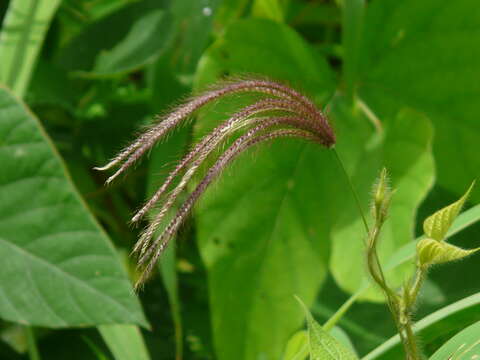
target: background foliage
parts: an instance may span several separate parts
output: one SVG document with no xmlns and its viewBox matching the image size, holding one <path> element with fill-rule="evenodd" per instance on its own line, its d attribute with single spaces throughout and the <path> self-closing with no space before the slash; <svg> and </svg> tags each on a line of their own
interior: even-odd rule
<svg viewBox="0 0 480 360">
<path fill-rule="evenodd" d="M 327 112 L 338 136 L 338 151 L 367 211 L 371 185 L 383 165 L 390 169 L 395 194 L 380 248 L 381 260 L 391 265 L 390 280 L 400 284 L 412 263 L 397 260 L 410 251 L 425 216 L 458 198 L 479 174 L 480 111 L 476 101 L 480 93 L 480 15 L 473 0 L 335 0 L 13 0 L 0 2 L 0 256 L 3 265 L 0 274 L 0 359 L 96 359 L 279 359 L 294 351 L 305 317 L 292 295 L 299 295 L 321 324 L 354 292 L 357 302 L 340 321 L 334 335 L 352 345 L 358 355 L 364 356 L 395 333 L 379 292 L 365 288 L 361 222 L 346 181 L 331 151 L 289 140 L 267 145 L 240 158 L 207 194 L 160 263 L 158 273 L 137 297 L 129 284 L 137 276 L 129 252 L 140 230 L 127 225 L 132 213 L 164 178 L 171 166 L 195 140 L 242 102 L 235 98 L 207 109 L 190 125 L 176 132 L 124 179 L 104 188 L 105 175 L 91 169 L 106 162 L 143 127 L 186 95 L 228 75 L 258 74 L 289 83 L 308 94 Z M 423 294 L 419 317 L 440 310 L 419 324 L 426 352 L 430 355 L 461 329 L 471 326 L 439 350 L 432 359 L 442 359 L 462 341 L 471 341 L 479 320 L 478 254 L 460 263 L 434 269 Z M 403 358 L 394 338 L 365 357 L 369 359 Z M 478 247 L 479 228 L 473 225 L 455 237 L 455 243 L 468 248 Z M 477 207 L 456 224 L 459 230 L 479 219 Z M 480 199 L 480 191 L 473 190 L 470 200 L 475 205 Z"/>
</svg>

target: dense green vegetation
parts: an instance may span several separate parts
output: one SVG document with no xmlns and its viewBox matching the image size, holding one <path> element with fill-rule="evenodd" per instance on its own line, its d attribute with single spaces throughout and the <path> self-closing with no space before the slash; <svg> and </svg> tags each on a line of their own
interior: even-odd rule
<svg viewBox="0 0 480 360">
<path fill-rule="evenodd" d="M 158 263 L 157 271 L 137 294 L 132 286 L 140 274 L 130 253 L 148 219 L 136 227 L 128 225 L 131 217 L 161 184 L 175 164 L 208 130 L 252 100 L 249 96 L 230 96 L 198 111 L 190 122 L 161 141 L 127 174 L 104 187 L 108 174 L 92 169 L 105 164 L 159 114 L 164 114 L 187 97 L 226 77 L 263 77 L 282 82 L 306 94 L 326 113 L 338 139 L 335 146 L 371 225 L 375 221 L 370 211 L 373 185 L 383 167 L 387 168 L 393 193 L 377 250 L 390 285 L 403 286 L 414 268 L 416 241 L 424 234 L 423 221 L 437 210 L 458 200 L 479 175 L 480 107 L 480 13 L 474 0 L 9 0 L 0 4 L 0 359 L 153 359 L 304 359 L 309 355 L 308 338 L 312 347 L 311 359 L 405 359 L 404 353 L 383 295 L 367 275 L 364 226 L 348 181 L 332 150 L 294 139 L 278 139 L 241 155 L 205 194 Z M 422 352 L 433 360 L 472 358 L 480 353 L 480 286 L 478 253 L 453 264 L 432 267 L 423 286 L 415 315 Z M 474 187 L 463 209 L 446 236 L 449 242 L 470 250 L 479 247 L 480 191 Z M 324 355 L 326 348 L 346 350 L 340 357 Z"/>
</svg>

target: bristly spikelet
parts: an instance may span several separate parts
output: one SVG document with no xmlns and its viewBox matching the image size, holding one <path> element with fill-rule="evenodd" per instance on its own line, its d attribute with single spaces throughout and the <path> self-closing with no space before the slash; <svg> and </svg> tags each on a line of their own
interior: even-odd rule
<svg viewBox="0 0 480 360">
<path fill-rule="evenodd" d="M 158 123 L 147 130 L 106 165 L 95 169 L 102 170 L 118 167 L 117 171 L 107 179 L 107 184 L 123 173 L 139 159 L 161 139 L 205 105 L 229 95 L 241 93 L 255 93 L 262 97 L 258 101 L 241 109 L 206 135 L 184 156 L 150 200 L 133 216 L 132 222 L 137 222 L 157 204 L 161 204 L 159 210 L 134 247 L 132 252 L 138 256 L 138 266 L 141 272 L 140 278 L 137 282 L 136 287 L 144 283 L 151 273 L 157 260 L 188 215 L 194 205 L 209 185 L 233 159 L 247 149 L 259 143 L 282 137 L 294 137 L 315 142 L 327 148 L 333 147 L 336 141 L 334 133 L 326 117 L 310 99 L 292 88 L 274 81 L 263 79 L 245 79 L 224 82 L 188 100 L 160 119 Z M 172 208 L 196 172 L 217 149 L 236 132 L 245 128 L 245 133 L 239 137 L 222 153 L 197 186 L 180 207 L 169 223 L 165 223 L 165 216 Z M 163 228 L 162 232 L 154 239 L 159 228 Z M 176 185 L 172 186 L 175 179 L 180 179 Z"/>
</svg>

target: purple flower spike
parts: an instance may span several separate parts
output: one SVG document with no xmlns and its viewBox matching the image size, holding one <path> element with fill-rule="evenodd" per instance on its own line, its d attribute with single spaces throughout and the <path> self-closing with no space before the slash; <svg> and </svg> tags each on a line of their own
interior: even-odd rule
<svg viewBox="0 0 480 360">
<path fill-rule="evenodd" d="M 281 137 L 293 137 L 315 142 L 327 148 L 333 147 L 336 141 L 334 133 L 325 115 L 306 96 L 287 86 L 270 80 L 258 79 L 241 80 L 224 82 L 189 100 L 161 118 L 159 122 L 144 133 L 134 142 L 123 150 L 108 164 L 97 170 L 106 170 L 118 166 L 117 171 L 107 179 L 107 185 L 132 165 L 146 152 L 175 127 L 188 119 L 197 110 L 207 104 L 232 94 L 243 93 L 258 93 L 261 99 L 237 112 L 202 138 L 182 159 L 153 196 L 132 218 L 132 222 L 137 222 L 156 205 L 160 205 L 159 210 L 134 247 L 132 252 L 138 256 L 138 265 L 141 275 L 135 287 L 142 285 L 150 276 L 156 262 L 187 217 L 194 205 L 207 188 L 219 175 L 233 159 L 254 145 Z M 171 220 L 167 223 L 165 218 L 189 183 L 196 172 L 224 143 L 242 129 L 246 129 L 244 134 L 237 138 L 219 157 L 194 190 L 180 207 Z M 175 179 L 180 179 L 176 186 L 172 186 Z M 164 229 L 155 237 L 158 229 Z"/>
</svg>

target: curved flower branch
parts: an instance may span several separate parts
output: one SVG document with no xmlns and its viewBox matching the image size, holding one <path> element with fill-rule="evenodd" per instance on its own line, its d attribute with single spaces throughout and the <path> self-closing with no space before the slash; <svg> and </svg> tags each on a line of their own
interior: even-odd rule
<svg viewBox="0 0 480 360">
<path fill-rule="evenodd" d="M 194 205 L 209 185 L 233 159 L 249 148 L 260 143 L 282 137 L 293 137 L 315 142 L 328 148 L 333 147 L 336 141 L 334 133 L 324 114 L 306 96 L 287 86 L 274 81 L 259 79 L 249 79 L 223 83 L 189 100 L 175 109 L 118 154 L 111 162 L 96 170 L 106 170 L 118 166 L 117 171 L 106 180 L 107 184 L 123 173 L 170 131 L 185 121 L 197 110 L 211 102 L 232 94 L 243 93 L 257 93 L 262 98 L 253 104 L 243 108 L 202 138 L 184 157 L 177 165 L 157 191 L 133 217 L 131 222 L 137 222 L 157 204 L 161 205 L 159 210 L 134 247 L 133 251 L 138 257 L 138 264 L 141 274 L 136 286 L 143 284 L 151 273 L 158 258 L 184 222 Z M 211 154 L 238 131 L 245 128 L 245 133 L 236 139 L 208 170 L 203 179 L 180 207 L 169 223 L 165 223 L 165 216 L 172 208 L 196 172 Z M 177 178 L 181 179 L 167 195 L 168 189 Z M 163 231 L 155 238 L 155 233 L 164 225 Z"/>
</svg>

